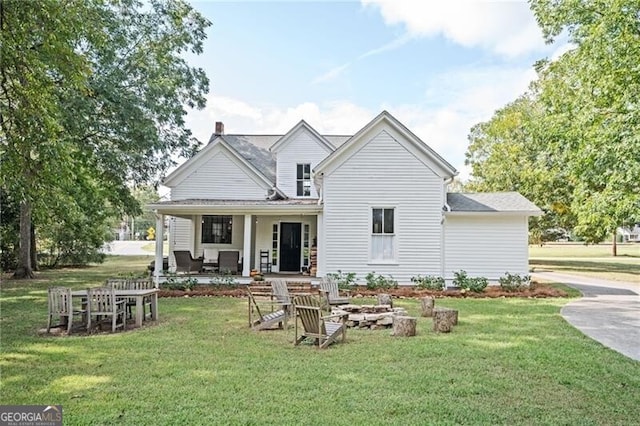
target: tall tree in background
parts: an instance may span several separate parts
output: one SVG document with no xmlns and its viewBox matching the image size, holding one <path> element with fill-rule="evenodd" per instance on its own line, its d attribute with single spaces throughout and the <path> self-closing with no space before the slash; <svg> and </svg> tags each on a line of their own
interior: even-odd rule
<svg viewBox="0 0 640 426">
<path fill-rule="evenodd" d="M 590 242 L 602 241 L 607 235 L 615 234 L 616 228 L 631 218 L 638 219 L 640 207 L 640 68 L 637 63 L 640 56 L 640 2 L 629 0 L 587 1 L 565 0 L 552 1 L 532 1 L 532 7 L 548 42 L 565 30 L 576 47 L 556 61 L 549 62 L 542 72 L 540 81 L 541 99 L 553 119 L 549 124 L 568 127 L 571 135 L 570 144 L 555 147 L 557 152 L 565 152 L 566 163 L 576 182 L 572 206 L 577 218 L 576 230 Z"/>
<path fill-rule="evenodd" d="M 553 135 L 544 125 L 546 121 L 545 111 L 530 92 L 496 112 L 490 121 L 477 124 L 471 129 L 465 163 L 471 166 L 472 178 L 465 186 L 467 190 L 483 192 L 500 191 L 517 191 L 531 200 L 544 211 L 546 215 L 530 220 L 530 234 L 532 243 L 541 243 L 554 236 L 546 234 L 549 229 L 572 228 L 574 219 L 569 208 L 572 185 L 562 162 L 548 151 L 548 144 L 555 143 L 562 135 Z"/>
<path fill-rule="evenodd" d="M 567 32 L 575 48 L 563 55 L 559 60 L 547 63 L 541 72 L 539 84 L 540 100 L 549 112 L 549 126 L 563 129 L 569 136 L 562 145 L 554 147 L 557 154 L 562 155 L 575 183 L 573 194 L 572 210 L 577 216 L 576 231 L 590 242 L 600 242 L 609 234 L 615 236 L 616 228 L 631 218 L 639 219 L 640 203 L 640 68 L 637 63 L 640 56 L 640 2 L 633 0 L 581 1 L 577 0 L 531 1 L 532 8 L 547 40 L 551 41 L 563 31 Z"/>
<path fill-rule="evenodd" d="M 200 54 L 209 22 L 181 0 L 153 0 L 144 3 L 133 0 L 43 0 L 36 2 L 0 0 L 0 19 L 2 59 L 0 63 L 0 146 L 2 158 L 0 181 L 3 190 L 20 203 L 20 255 L 15 276 L 32 277 L 31 226 L 34 217 L 42 227 L 48 223 L 68 221 L 77 225 L 99 220 L 106 212 L 137 214 L 141 209 L 129 189 L 132 183 L 154 182 L 172 163 L 171 154 L 192 155 L 199 144 L 184 126 L 185 106 L 203 108 L 209 83 L 203 70 L 190 67 L 182 56 L 188 52 Z"/>
<path fill-rule="evenodd" d="M 616 231 L 617 227 L 628 221 L 639 220 L 640 210 L 640 68 L 637 63 L 640 56 L 640 2 L 629 0 L 531 0 L 531 6 L 548 42 L 565 31 L 573 47 L 555 61 L 539 61 L 537 68 L 539 77 L 525 98 L 497 112 L 490 122 L 476 126 L 470 135 L 471 143 L 467 160 L 473 166 L 474 185 L 493 186 L 519 190 L 546 209 L 560 208 L 564 218 L 575 222 L 574 231 L 588 242 L 599 242 Z M 533 179 L 528 179 L 522 167 L 533 170 Z M 501 167 L 506 169 L 501 177 L 496 171 Z M 519 171 L 510 170 L 517 163 Z M 515 120 L 527 116 L 515 125 Z"/>
</svg>

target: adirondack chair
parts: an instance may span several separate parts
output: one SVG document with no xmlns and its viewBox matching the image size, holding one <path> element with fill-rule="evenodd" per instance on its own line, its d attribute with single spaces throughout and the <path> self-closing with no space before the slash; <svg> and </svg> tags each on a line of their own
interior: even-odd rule
<svg viewBox="0 0 640 426">
<path fill-rule="evenodd" d="M 145 289 L 150 289 L 156 286 L 150 278 L 111 278 L 106 280 L 106 286 L 116 289 L 134 290 Z M 152 308 L 153 309 L 151 297 L 145 297 L 143 300 L 143 318 L 153 318 Z M 133 318 L 133 310 L 136 306 L 135 298 L 129 298 L 126 302 L 128 313 L 128 318 Z"/>
<path fill-rule="evenodd" d="M 328 277 L 323 277 L 320 283 L 320 291 L 325 297 L 330 311 L 330 307 L 333 306 L 348 304 L 350 303 L 350 297 L 346 296 L 340 296 L 338 287 L 338 283 L 333 279 Z"/>
<path fill-rule="evenodd" d="M 81 315 L 86 318 L 86 310 L 73 309 L 71 289 L 66 287 L 50 287 L 48 290 L 48 319 L 47 332 L 48 334 L 52 326 L 53 318 L 57 316 L 62 324 L 66 324 L 67 328 L 67 333 L 70 333 L 72 329 L 73 317 L 75 315 Z"/>
<path fill-rule="evenodd" d="M 271 328 L 276 324 L 280 328 L 287 328 L 288 312 L 284 309 L 280 309 L 274 310 L 275 305 L 272 300 L 258 300 L 256 295 L 253 294 L 249 288 L 247 288 L 248 302 L 249 327 L 255 331 Z"/>
<path fill-rule="evenodd" d="M 346 326 L 345 322 L 348 314 L 344 313 L 323 316 L 322 313 L 321 301 L 316 297 L 308 295 L 294 297 L 294 305 L 295 311 L 301 322 L 303 329 L 299 333 L 298 322 L 296 319 L 295 332 L 295 340 L 294 345 L 298 345 L 307 338 L 314 339 L 319 349 L 327 348 L 330 344 L 336 341 L 339 335 L 342 335 L 342 341 L 346 341 Z M 341 322 L 326 321 L 332 318 L 341 318 Z"/>
<path fill-rule="evenodd" d="M 115 332 L 117 328 L 121 328 L 126 329 L 126 315 L 125 308 L 126 300 L 122 299 L 116 299 L 114 287 L 98 287 L 87 289 L 87 330 L 91 333 L 92 317 L 95 317 L 99 320 L 103 317 L 111 317 L 112 327 L 112 332 Z M 121 321 L 117 320 L 121 317 Z"/>
<path fill-rule="evenodd" d="M 291 309 L 292 303 L 289 293 L 286 281 L 284 280 L 275 280 L 271 282 L 272 292 L 273 297 L 275 298 L 283 310 L 287 311 L 287 313 L 291 313 Z"/>
</svg>

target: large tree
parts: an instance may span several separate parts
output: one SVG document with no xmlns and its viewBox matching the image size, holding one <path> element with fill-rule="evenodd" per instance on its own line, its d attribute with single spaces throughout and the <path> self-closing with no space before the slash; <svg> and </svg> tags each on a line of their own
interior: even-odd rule
<svg viewBox="0 0 640 426">
<path fill-rule="evenodd" d="M 569 207 L 572 184 L 561 161 L 549 152 L 548 144 L 556 141 L 561 136 L 552 134 L 545 126 L 545 112 L 533 93 L 528 93 L 495 113 L 491 120 L 475 125 L 469 135 L 469 145 L 466 155 L 466 164 L 471 166 L 472 178 L 465 186 L 466 190 L 485 192 L 490 191 L 517 191 L 531 200 L 545 212 L 544 216 L 532 220 L 530 224 L 530 234 L 532 242 L 540 243 L 554 236 L 547 233 L 549 229 L 569 228 L 573 227 L 573 219 Z"/>
<path fill-rule="evenodd" d="M 0 135 L 2 162 L 1 185 L 20 205 L 20 254 L 16 276 L 32 276 L 31 243 L 33 218 L 37 217 L 40 224 L 65 222 L 63 218 L 52 216 L 68 210 L 71 223 L 82 223 L 93 216 L 86 209 L 137 214 L 141 209 L 130 191 L 131 183 L 154 182 L 172 163 L 172 154 L 190 156 L 199 144 L 184 125 L 185 107 L 203 107 L 209 82 L 203 70 L 190 67 L 184 59 L 186 53 L 201 53 L 208 21 L 181 0 L 153 0 L 144 3 L 133 0 L 42 0 L 35 2 L 0 0 L 0 19 L 2 58 L 0 65 Z M 82 197 L 75 196 L 80 189 L 84 192 Z"/>
<path fill-rule="evenodd" d="M 557 59 L 540 61 L 536 67 L 539 76 L 527 95 L 497 112 L 489 122 L 479 124 L 471 131 L 467 162 L 472 165 L 474 178 L 471 186 L 480 189 L 519 190 L 553 215 L 536 224 L 541 228 L 575 224 L 574 231 L 588 242 L 599 242 L 609 235 L 615 234 L 616 227 L 637 219 L 640 211 L 640 68 L 637 64 L 640 56 L 640 2 L 627 0 L 586 1 L 582 0 L 535 0 L 530 2 L 548 41 L 565 31 L 572 44 L 571 49 Z"/>
<path fill-rule="evenodd" d="M 576 231 L 591 242 L 600 242 L 608 235 L 615 234 L 616 228 L 629 219 L 638 219 L 640 208 L 640 68 L 637 63 L 640 56 L 640 3 L 636 0 L 540 0 L 532 0 L 531 5 L 546 38 L 549 42 L 565 31 L 574 47 L 557 60 L 542 65 L 538 84 L 539 98 L 548 112 L 546 125 L 555 131 L 562 130 L 566 135 L 561 144 L 551 146 L 556 156 L 562 159 L 574 182 L 571 207 L 577 218 Z"/>
</svg>

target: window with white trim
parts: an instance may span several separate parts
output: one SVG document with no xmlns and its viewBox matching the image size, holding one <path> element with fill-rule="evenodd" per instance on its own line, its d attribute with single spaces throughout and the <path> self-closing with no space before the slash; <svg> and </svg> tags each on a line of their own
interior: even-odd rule
<svg viewBox="0 0 640 426">
<path fill-rule="evenodd" d="M 296 182 L 297 186 L 297 196 L 311 196 L 311 170 L 310 163 L 306 163 L 304 164 L 297 164 L 297 178 Z"/>
<path fill-rule="evenodd" d="M 395 259 L 395 235 L 394 231 L 395 225 L 394 221 L 395 213 L 395 208 L 372 208 L 372 223 L 371 246 L 370 257 L 371 261 L 391 261 Z"/>
</svg>

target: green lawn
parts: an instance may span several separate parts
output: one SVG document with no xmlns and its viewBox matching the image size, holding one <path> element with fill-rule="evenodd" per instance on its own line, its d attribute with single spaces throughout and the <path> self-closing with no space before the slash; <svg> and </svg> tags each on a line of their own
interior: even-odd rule
<svg viewBox="0 0 640 426">
<path fill-rule="evenodd" d="M 529 246 L 530 267 L 535 271 L 553 270 L 557 272 L 636 283 L 640 284 L 640 244 L 622 244 L 618 246 L 618 257 L 611 256 L 611 244 L 592 245 L 572 244 L 549 244 L 542 246 Z"/>
<path fill-rule="evenodd" d="M 68 337 L 39 337 L 36 330 L 46 325 L 46 287 L 52 284 L 66 284 L 79 289 L 96 283 L 119 272 L 144 269 L 147 258 L 112 258 L 99 267 L 44 272 L 36 282 L 3 281 L 0 297 L 2 344 L 0 354 L 1 375 L 0 396 L 2 404 L 63 404 L 65 425 L 84 424 L 348 424 L 568 424 L 595 425 L 636 423 L 639 415 L 640 363 L 627 358 L 583 336 L 560 317 L 559 309 L 568 299 L 439 299 L 437 304 L 459 309 L 460 321 L 451 334 L 433 334 L 430 319 L 419 317 L 417 337 L 393 338 L 387 330 L 349 330 L 347 344 L 335 344 L 323 352 L 308 345 L 293 347 L 293 330 L 253 332 L 246 325 L 247 300 L 215 297 L 160 299 L 160 324 L 124 333 Z M 420 308 L 417 300 L 401 299 L 396 302 L 417 317 Z"/>
<path fill-rule="evenodd" d="M 530 257 L 541 258 L 613 258 L 612 254 L 612 248 L 611 244 L 586 245 L 575 243 L 550 243 L 542 246 L 536 245 L 529 246 L 529 253 Z M 635 262 L 640 262 L 640 243 L 628 243 L 626 244 L 618 244 L 617 249 L 618 257 L 622 258 L 635 258 Z"/>
</svg>

